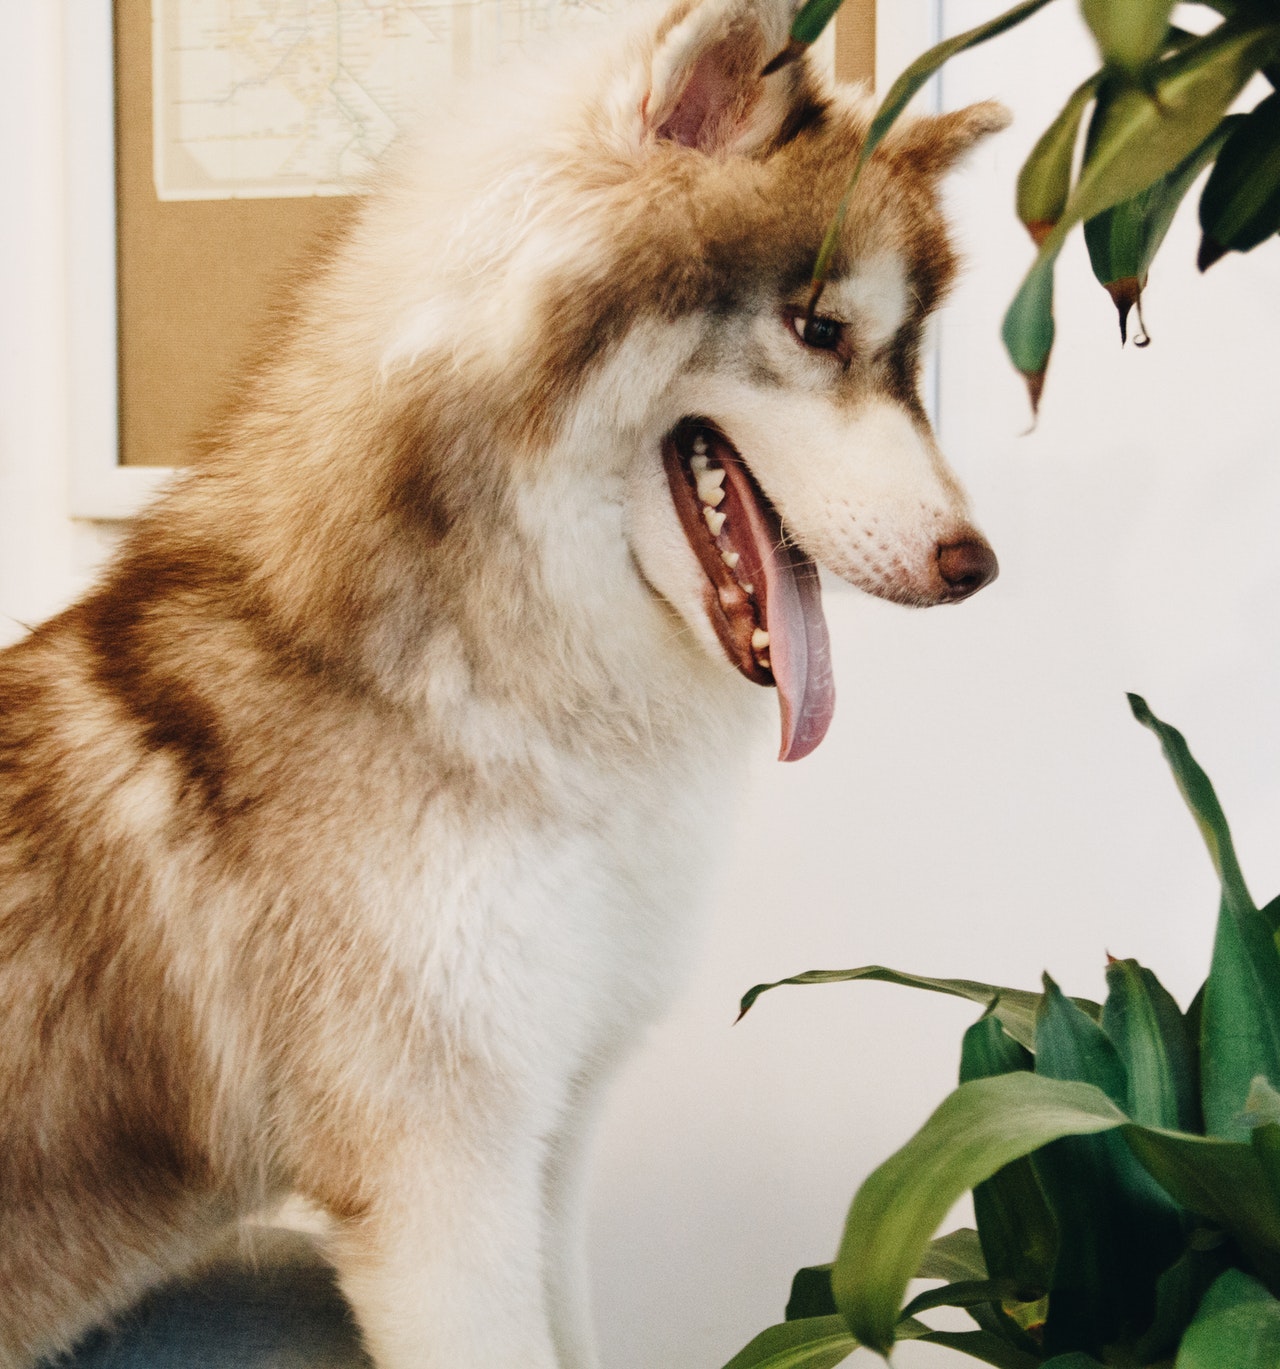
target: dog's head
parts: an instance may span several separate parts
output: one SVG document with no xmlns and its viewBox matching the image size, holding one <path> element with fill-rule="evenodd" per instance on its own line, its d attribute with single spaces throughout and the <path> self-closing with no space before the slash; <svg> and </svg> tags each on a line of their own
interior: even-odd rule
<svg viewBox="0 0 1280 1369">
<path fill-rule="evenodd" d="M 1007 122 L 1003 109 L 987 103 L 942 116 L 904 120 L 869 160 L 846 216 L 816 316 L 806 319 L 813 265 L 864 144 L 872 106 L 861 91 L 833 89 L 806 60 L 761 74 L 787 40 L 792 0 L 680 0 L 663 15 L 622 21 L 525 98 L 489 99 L 461 121 L 467 134 L 484 125 L 489 153 L 465 139 L 442 175 L 436 147 L 429 199 L 406 196 L 377 251 L 426 264 L 431 278 L 399 280 L 389 364 L 407 375 L 406 396 L 432 419 L 435 459 L 459 463 L 456 506 L 437 519 L 464 518 L 498 452 L 526 466 L 548 457 L 570 499 L 585 500 L 582 515 L 559 506 L 542 539 L 574 576 L 585 558 L 669 605 L 710 655 L 780 692 L 784 759 L 808 753 L 825 733 L 834 701 L 815 563 L 875 595 L 918 606 L 959 601 L 993 578 L 997 565 L 935 443 L 916 390 L 922 331 L 956 269 L 938 201 L 939 179 L 973 143 Z M 621 504 L 625 558 L 588 536 L 587 523 L 609 529 Z M 581 515 L 584 536 L 566 547 L 563 529 Z M 431 404 L 421 403 L 421 375 L 433 382 Z"/>
<path fill-rule="evenodd" d="M 630 473 L 629 532 L 633 553 L 651 587 L 673 605 L 709 651 L 723 654 L 748 678 L 780 689 L 783 759 L 803 757 L 822 739 L 832 714 L 833 690 L 815 561 L 874 595 L 917 606 L 957 602 L 995 578 L 997 559 L 970 520 L 965 497 L 936 446 L 916 390 L 922 329 L 956 269 L 937 201 L 937 180 L 973 143 L 1008 120 L 995 104 L 904 123 L 864 169 L 815 317 L 806 318 L 813 264 L 862 146 L 870 112 L 864 97 L 824 90 L 804 63 L 760 74 L 786 42 L 791 6 L 769 0 L 686 0 L 669 13 L 629 75 L 613 87 L 609 134 L 628 159 L 632 217 L 620 214 L 613 277 L 637 316 L 663 314 L 688 329 L 689 348 L 677 373 L 666 378 L 649 444 Z"/>
</svg>

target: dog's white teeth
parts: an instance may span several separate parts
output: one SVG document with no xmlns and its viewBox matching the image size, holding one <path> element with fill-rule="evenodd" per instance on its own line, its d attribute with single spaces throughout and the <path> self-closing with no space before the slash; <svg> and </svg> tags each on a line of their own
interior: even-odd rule
<svg viewBox="0 0 1280 1369">
<path fill-rule="evenodd" d="M 700 455 L 695 455 L 690 458 L 690 466 L 696 477 L 707 471 L 709 464 L 709 458 L 704 454 Z"/>
<path fill-rule="evenodd" d="M 768 632 L 762 629 L 757 628 L 752 632 L 751 643 L 752 649 L 757 653 L 762 653 L 770 646 L 770 637 Z"/>
<path fill-rule="evenodd" d="M 767 669 L 771 669 L 771 658 L 766 654 L 757 657 L 758 664 L 763 668 Z"/>
<path fill-rule="evenodd" d="M 740 587 L 747 596 L 752 596 L 754 593 L 754 584 L 739 582 Z"/>
<path fill-rule="evenodd" d="M 705 520 L 710 531 L 713 536 L 718 536 L 726 520 L 726 515 L 710 507 L 704 507 L 703 511 Z"/>
<path fill-rule="evenodd" d="M 699 433 L 694 438 L 692 444 L 692 450 L 694 454 L 700 456 L 705 454 L 708 449 L 708 444 L 706 438 L 703 434 Z"/>
<path fill-rule="evenodd" d="M 717 468 L 705 470 L 697 473 L 696 480 L 697 495 L 704 504 L 715 506 L 719 504 L 725 496 L 722 487 L 725 477 L 725 470 Z"/>
<path fill-rule="evenodd" d="M 740 554 L 735 551 L 721 551 L 721 558 L 724 564 L 731 570 L 736 568 L 740 560 Z"/>
</svg>

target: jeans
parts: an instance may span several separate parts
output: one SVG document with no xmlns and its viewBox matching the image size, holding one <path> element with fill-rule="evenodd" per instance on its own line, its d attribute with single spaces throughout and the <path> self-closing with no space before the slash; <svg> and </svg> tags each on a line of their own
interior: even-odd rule
<svg viewBox="0 0 1280 1369">
<path fill-rule="evenodd" d="M 155 1290 L 138 1306 L 116 1320 L 111 1329 L 90 1333 L 70 1355 L 47 1361 L 40 1369 L 371 1369 L 357 1329 L 332 1272 L 300 1242 L 289 1258 L 255 1268 L 242 1264 L 220 1264 L 188 1280 L 181 1280 Z"/>
</svg>

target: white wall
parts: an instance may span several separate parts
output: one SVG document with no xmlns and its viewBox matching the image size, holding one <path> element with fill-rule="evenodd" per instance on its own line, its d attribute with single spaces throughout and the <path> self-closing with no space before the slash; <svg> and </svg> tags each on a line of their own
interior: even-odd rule
<svg viewBox="0 0 1280 1369">
<path fill-rule="evenodd" d="M 0 644 L 16 639 L 24 628 L 51 614 L 85 585 L 112 534 L 111 528 L 69 520 L 69 397 L 67 380 L 68 324 L 66 138 L 62 5 L 51 0 L 3 0 L 5 42 L 0 45 L 0 309 Z"/>
<path fill-rule="evenodd" d="M 1060 268 L 1059 342 L 1037 431 L 997 342 L 998 319 L 1031 253 L 1009 209 L 1018 162 L 1091 55 L 1066 0 L 1012 38 L 961 60 L 944 80 L 948 104 L 996 94 L 1015 104 L 1019 122 L 954 182 L 955 215 L 973 266 L 942 326 L 941 434 L 1003 563 L 1002 578 L 968 605 L 915 614 L 837 590 L 828 596 L 841 705 L 830 738 L 809 761 L 783 768 L 762 754 L 736 831 L 727 812 L 707 814 L 707 829 L 727 860 L 703 961 L 680 1004 L 624 1077 L 606 1120 L 596 1182 L 595 1254 L 608 1369 L 716 1369 L 756 1330 L 779 1317 L 794 1267 L 830 1258 L 853 1187 L 925 1117 L 952 1080 L 967 1006 L 878 985 L 779 990 L 733 1028 L 736 999 L 751 984 L 809 968 L 870 963 L 1033 986 L 1046 967 L 1071 991 L 1100 996 L 1105 951 L 1150 963 L 1185 1003 L 1207 963 L 1215 899 L 1208 866 L 1151 737 L 1129 719 L 1122 691 L 1134 688 L 1184 730 L 1219 786 L 1258 896 L 1280 890 L 1280 677 L 1280 623 L 1273 609 L 1280 559 L 1272 526 L 1280 503 L 1280 468 L 1271 439 L 1280 251 L 1272 244 L 1196 278 L 1194 221 L 1176 226 L 1151 282 L 1146 313 L 1155 341 L 1147 351 L 1119 350 L 1112 310 L 1076 249 Z M 7 201 L 0 232 L 0 637 L 56 608 L 86 579 L 103 534 L 66 519 L 63 242 L 58 7 L 47 0 L 5 0 L 9 42 L 0 52 L 0 184 Z M 995 11 L 989 0 L 944 0 L 951 32 Z M 907 1346 L 901 1366 L 961 1363 L 942 1351 Z"/>
</svg>

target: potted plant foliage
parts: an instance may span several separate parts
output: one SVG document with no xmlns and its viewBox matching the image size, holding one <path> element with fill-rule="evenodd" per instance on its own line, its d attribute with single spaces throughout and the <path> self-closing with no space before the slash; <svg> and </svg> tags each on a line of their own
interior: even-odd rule
<svg viewBox="0 0 1280 1369">
<path fill-rule="evenodd" d="M 1280 1360 L 1280 898 L 1260 908 L 1248 892 L 1214 788 L 1178 733 L 1131 695 L 1133 714 L 1156 734 L 1208 847 L 1220 881 L 1221 901 L 1211 967 L 1204 985 L 1184 1013 L 1149 970 L 1132 960 L 1110 960 L 1104 1004 L 1066 997 L 1048 976 L 1039 995 L 963 980 L 929 979 L 877 967 L 798 975 L 780 985 L 878 979 L 982 1001 L 985 1011 L 960 1044 L 960 1084 L 911 1140 L 867 1179 L 854 1198 L 836 1261 L 797 1273 L 784 1321 L 755 1338 L 726 1369 L 827 1369 L 862 1344 L 887 1355 L 897 1340 L 922 1338 L 1006 1369 L 1174 1366 L 1178 1369 L 1275 1369 Z M 954 1201 L 972 1188 L 977 1227 L 930 1239 Z M 931 1330 L 920 1315 L 941 1305 L 965 1308 L 976 1325 L 968 1331 Z M 912 1277 L 944 1281 L 911 1300 L 904 1295 Z M 755 986 L 743 999 L 743 1013 L 769 988 Z"/>
</svg>

